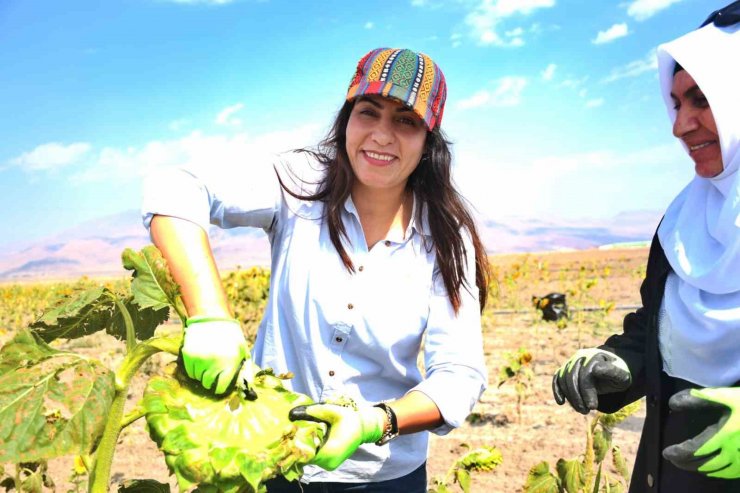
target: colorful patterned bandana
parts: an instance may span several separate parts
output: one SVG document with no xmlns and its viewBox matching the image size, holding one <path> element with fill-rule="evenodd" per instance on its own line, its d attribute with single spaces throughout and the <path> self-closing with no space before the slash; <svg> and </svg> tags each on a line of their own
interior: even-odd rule
<svg viewBox="0 0 740 493">
<path fill-rule="evenodd" d="M 429 129 L 432 130 L 441 124 L 446 96 L 446 83 L 443 73 L 429 56 L 406 49 L 378 48 L 365 55 L 359 62 L 354 76 L 348 89 L 347 101 L 362 95 L 380 95 L 401 101 L 423 119 Z"/>
</svg>

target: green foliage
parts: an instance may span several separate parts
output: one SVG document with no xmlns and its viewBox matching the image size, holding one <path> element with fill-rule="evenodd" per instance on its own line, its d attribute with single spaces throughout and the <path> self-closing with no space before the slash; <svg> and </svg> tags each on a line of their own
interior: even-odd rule
<svg viewBox="0 0 740 493">
<path fill-rule="evenodd" d="M 556 465 L 556 475 L 551 473 L 549 464 L 545 462 L 539 463 L 530 470 L 524 489 L 524 493 L 612 493 L 625 491 L 629 478 L 629 472 L 618 446 L 612 444 L 612 432 L 614 427 L 639 409 L 639 401 L 625 407 L 613 414 L 596 413 L 586 431 L 586 448 L 582 457 L 569 459 L 559 459 Z M 612 461 L 619 477 L 613 477 L 604 470 L 605 459 L 611 451 Z"/>
<path fill-rule="evenodd" d="M 533 358 L 531 352 L 524 348 L 519 348 L 516 353 L 508 353 L 505 355 L 506 363 L 499 371 L 499 380 L 498 387 L 500 387 L 508 382 L 513 382 L 517 396 L 517 414 L 519 423 L 521 423 L 521 406 L 524 399 L 529 393 L 531 384 L 534 374 L 531 365 Z"/>
<path fill-rule="evenodd" d="M 139 306 L 131 296 L 121 298 L 107 287 L 97 286 L 62 298 L 56 302 L 56 306 L 42 315 L 31 327 L 47 343 L 59 338 L 80 338 L 102 330 L 121 340 L 127 339 L 127 327 L 125 317 L 131 317 L 137 340 L 144 340 L 152 337 L 155 329 L 168 318 L 169 309 L 162 307 L 156 308 Z"/>
<path fill-rule="evenodd" d="M 97 361 L 88 359 L 73 353 L 56 350 L 45 344 L 39 335 L 29 331 L 22 331 L 0 350 L 0 435 L 3 439 L 0 443 L 0 462 L 30 462 L 70 454 L 88 453 L 102 432 L 106 414 L 112 402 L 114 391 L 114 374 Z"/>
<path fill-rule="evenodd" d="M 561 481 L 558 476 L 552 474 L 549 470 L 550 466 L 545 460 L 532 467 L 529 472 L 524 488 L 525 493 L 561 493 Z"/>
<path fill-rule="evenodd" d="M 469 451 L 455 460 L 444 478 L 434 478 L 433 485 L 428 491 L 428 493 L 451 493 L 453 485 L 457 484 L 464 493 L 470 493 L 471 472 L 485 472 L 492 471 L 503 462 L 503 457 L 500 451 L 496 447 L 490 446 L 484 446 Z"/>
<path fill-rule="evenodd" d="M 269 294 L 270 282 L 270 273 L 268 269 L 257 267 L 253 267 L 245 270 L 237 270 L 229 273 L 223 280 L 224 288 L 234 313 L 235 318 L 240 321 L 242 328 L 249 343 L 253 344 L 256 337 L 257 329 L 262 318 Z"/>
<path fill-rule="evenodd" d="M 325 425 L 316 423 L 294 424 L 287 419 L 288 410 L 295 405 L 309 403 L 311 399 L 288 391 L 271 371 L 260 371 L 255 384 L 259 399 L 247 402 L 237 390 L 226 396 L 214 396 L 180 373 L 151 379 L 144 400 L 125 415 L 124 409 L 133 376 L 152 354 L 163 351 L 177 356 L 183 335 L 154 336 L 155 329 L 167 319 L 171 309 L 184 321 L 185 307 L 163 257 L 155 247 L 149 246 L 137 252 L 128 249 L 123 252 L 124 267 L 133 271 L 131 281 L 123 287 L 85 283 L 61 289 L 52 307 L 27 330 L 20 330 L 0 351 L 0 463 L 17 463 L 15 475 L 4 480 L 3 485 L 22 491 L 37 491 L 46 479 L 45 470 L 28 468 L 29 461 L 45 466 L 45 459 L 74 454 L 82 463 L 74 469 L 72 479 L 78 491 L 89 471 L 89 492 L 108 492 L 113 455 L 122 429 L 146 414 L 153 437 L 165 452 L 167 463 L 182 485 L 199 485 L 199 491 L 262 491 L 261 482 L 280 473 L 293 480 L 301 474 L 303 465 L 313 458 L 325 432 Z M 114 372 L 96 360 L 51 347 L 46 343 L 59 339 L 81 338 L 102 331 L 126 341 L 125 358 Z M 148 479 L 123 483 L 121 491 L 168 491 L 168 487 Z M 221 478 L 234 478 L 234 471 L 242 479 L 221 483 Z M 260 288 L 258 296 L 266 298 L 267 288 Z"/>
</svg>

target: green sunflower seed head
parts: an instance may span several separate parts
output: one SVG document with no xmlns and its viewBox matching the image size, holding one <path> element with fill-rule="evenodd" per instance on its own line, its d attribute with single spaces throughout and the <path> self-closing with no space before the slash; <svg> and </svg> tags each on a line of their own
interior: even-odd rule
<svg viewBox="0 0 740 493">
<path fill-rule="evenodd" d="M 269 369 L 258 372 L 251 387 L 257 395 L 256 400 L 247 400 L 237 387 L 224 395 L 216 396 L 202 388 L 199 383 L 188 378 L 180 368 L 173 365 L 165 376 L 152 378 L 148 383 L 143 402 L 150 434 L 163 452 L 170 471 L 176 475 L 179 488 L 185 491 L 197 485 L 200 491 L 226 492 L 247 491 L 261 493 L 265 491 L 264 481 L 280 475 L 292 481 L 302 475 L 303 468 L 315 455 L 324 438 L 326 431 L 326 424 L 306 421 L 291 422 L 287 415 L 292 407 L 313 403 L 309 397 L 289 391 L 283 384 L 283 380 Z"/>
</svg>

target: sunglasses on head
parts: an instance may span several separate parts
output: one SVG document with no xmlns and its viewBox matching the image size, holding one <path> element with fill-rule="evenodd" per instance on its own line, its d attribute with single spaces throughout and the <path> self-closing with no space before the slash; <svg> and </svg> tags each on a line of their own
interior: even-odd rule
<svg viewBox="0 0 740 493">
<path fill-rule="evenodd" d="M 700 28 L 712 23 L 718 27 L 727 27 L 740 22 L 740 0 L 738 0 L 726 6 L 711 13 L 705 21 L 701 24 Z"/>
</svg>

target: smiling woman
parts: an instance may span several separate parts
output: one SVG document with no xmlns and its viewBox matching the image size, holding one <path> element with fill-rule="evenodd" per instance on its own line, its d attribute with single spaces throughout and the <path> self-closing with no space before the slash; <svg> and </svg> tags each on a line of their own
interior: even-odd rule
<svg viewBox="0 0 740 493">
<path fill-rule="evenodd" d="M 647 401 L 647 412 L 630 486 L 630 492 L 711 493 L 740 492 L 740 282 L 740 100 L 736 91 L 740 84 L 740 75 L 734 62 L 740 52 L 740 25 L 717 25 L 711 23 L 658 48 L 661 89 L 672 122 L 674 135 L 680 139 L 694 163 L 696 175 L 668 207 L 653 240 L 641 293 L 643 307 L 625 317 L 623 333 L 612 336 L 601 347 L 580 350 L 552 377 L 555 400 L 562 405 L 566 400 L 584 415 L 593 409 L 610 413 L 645 396 Z"/>
<path fill-rule="evenodd" d="M 359 61 L 343 104 L 327 137 L 315 147 L 296 150 L 322 172 L 316 183 L 279 172 L 265 180 L 242 181 L 207 170 L 179 170 L 151 180 L 145 193 L 144 220 L 182 289 L 189 320 L 181 353 L 188 375 L 220 394 L 231 384 L 244 359 L 249 360 L 245 341 L 227 303 L 206 232 L 209 222 L 225 228 L 240 226 L 261 227 L 268 233 L 273 249 L 270 294 L 252 354 L 256 365 L 294 374 L 289 386 L 321 403 L 293 408 L 289 416 L 294 420 L 323 421 L 330 425 L 328 436 L 299 484 L 278 480 L 267 483 L 268 493 L 307 491 L 369 491 L 426 493 L 426 455 L 429 431 L 442 435 L 462 424 L 487 384 L 482 346 L 480 313 L 487 298 L 488 261 L 470 213 L 451 180 L 451 152 L 440 128 L 446 96 L 446 83 L 440 68 L 426 55 L 403 49 L 374 49 Z M 416 365 L 423 343 L 425 377 Z M 250 385 L 250 371 L 242 372 L 246 387 Z"/>
</svg>

